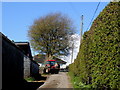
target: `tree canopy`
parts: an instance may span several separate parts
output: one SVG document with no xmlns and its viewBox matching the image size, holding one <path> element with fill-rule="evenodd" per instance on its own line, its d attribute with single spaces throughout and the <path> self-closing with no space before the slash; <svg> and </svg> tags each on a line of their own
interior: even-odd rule
<svg viewBox="0 0 120 90">
<path fill-rule="evenodd" d="M 45 16 L 41 17 L 38 19 L 34 21 L 33 25 L 31 25 L 29 31 L 28 30 L 28 35 L 30 39 L 31 44 L 34 50 L 37 51 L 42 54 L 46 54 L 49 57 L 55 55 L 68 55 L 70 47 L 69 49 L 69 40 L 70 34 L 71 36 L 74 32 L 74 27 L 72 22 L 71 19 L 66 16 L 61 14 L 62 13 L 51 13 Z"/>
</svg>

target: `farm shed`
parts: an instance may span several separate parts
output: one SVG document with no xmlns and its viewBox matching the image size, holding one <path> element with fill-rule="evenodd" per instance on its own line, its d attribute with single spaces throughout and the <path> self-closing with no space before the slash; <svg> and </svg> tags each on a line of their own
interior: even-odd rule
<svg viewBox="0 0 120 90">
<path fill-rule="evenodd" d="M 30 77 L 28 76 L 36 77 L 37 74 L 38 76 L 39 72 L 39 64 L 37 62 L 33 61 L 33 57 L 32 56 L 29 42 L 15 42 L 16 45 L 21 48 L 27 57 L 25 57 L 24 62 L 24 77 Z M 28 57 L 30 58 L 27 58 Z"/>
</svg>

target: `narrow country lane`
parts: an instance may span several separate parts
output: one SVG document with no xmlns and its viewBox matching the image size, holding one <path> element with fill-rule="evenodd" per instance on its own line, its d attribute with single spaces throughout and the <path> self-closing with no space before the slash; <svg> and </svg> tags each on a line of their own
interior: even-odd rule
<svg viewBox="0 0 120 90">
<path fill-rule="evenodd" d="M 40 90 L 42 88 L 73 88 L 70 82 L 70 81 L 69 77 L 68 77 L 66 72 L 61 72 L 58 74 L 53 74 L 49 76 L 44 84 L 37 89 L 38 90 Z"/>
</svg>

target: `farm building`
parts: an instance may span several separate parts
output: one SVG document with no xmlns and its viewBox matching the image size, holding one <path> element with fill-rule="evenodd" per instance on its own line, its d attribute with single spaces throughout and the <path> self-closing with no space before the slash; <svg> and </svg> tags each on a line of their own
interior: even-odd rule
<svg viewBox="0 0 120 90">
<path fill-rule="evenodd" d="M 32 60 L 32 56 L 29 44 L 28 42 L 24 43 L 24 46 L 23 44 L 19 45 L 17 42 L 16 44 L 10 40 L 4 35 L 1 33 L 0 33 L 2 37 L 0 37 L 2 41 L 2 47 L 1 45 L 2 49 L 2 90 L 18 90 L 17 86 L 18 88 L 19 86 L 21 90 L 24 88 L 27 88 L 28 84 L 25 80 L 24 78 L 27 77 L 29 77 L 31 74 L 34 78 L 35 76 L 35 75 L 39 73 L 39 66 L 36 62 Z M 23 45 L 25 48 L 24 49 L 20 46 Z"/>
</svg>

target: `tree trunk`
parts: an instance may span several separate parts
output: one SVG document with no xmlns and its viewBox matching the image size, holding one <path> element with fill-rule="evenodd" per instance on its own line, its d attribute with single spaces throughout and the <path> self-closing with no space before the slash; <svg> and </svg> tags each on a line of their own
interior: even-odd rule
<svg viewBox="0 0 120 90">
<path fill-rule="evenodd" d="M 46 60 L 50 60 L 54 58 L 53 57 L 51 54 L 46 54 Z"/>
</svg>

